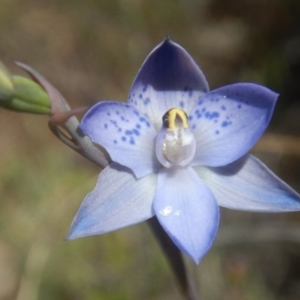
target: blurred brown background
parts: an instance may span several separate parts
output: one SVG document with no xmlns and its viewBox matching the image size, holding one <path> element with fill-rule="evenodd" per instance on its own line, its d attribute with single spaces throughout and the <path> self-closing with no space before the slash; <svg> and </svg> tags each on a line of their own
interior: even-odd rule
<svg viewBox="0 0 300 300">
<path fill-rule="evenodd" d="M 130 86 L 145 57 L 167 34 L 186 49 L 199 64 L 206 75 L 212 89 L 235 82 L 247 81 L 263 84 L 281 94 L 270 128 L 253 152 L 300 192 L 300 144 L 299 140 L 300 114 L 300 0 L 168 0 L 164 1 L 132 0 L 88 0 L 84 1 L 58 0 L 0 0 L 0 58 L 13 73 L 23 74 L 12 62 L 16 60 L 29 64 L 55 85 L 74 107 L 93 104 L 99 99 L 126 100 Z M 47 129 L 47 117 L 22 114 L 0 110 L 0 300 L 33 300 L 64 299 L 68 300 L 121 299 L 181 299 L 167 264 L 146 223 L 101 236 L 86 238 L 69 242 L 63 242 L 73 217 L 86 193 L 94 187 L 100 170 L 60 143 Z M 300 299 L 300 213 L 280 214 L 256 214 L 222 209 L 219 233 L 212 249 L 198 267 L 188 262 L 203 300 L 264 300 L 269 299 L 292 300 Z"/>
</svg>

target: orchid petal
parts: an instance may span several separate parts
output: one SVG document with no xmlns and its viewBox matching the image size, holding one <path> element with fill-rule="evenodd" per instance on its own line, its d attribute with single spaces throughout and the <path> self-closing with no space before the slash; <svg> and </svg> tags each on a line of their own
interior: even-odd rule
<svg viewBox="0 0 300 300">
<path fill-rule="evenodd" d="M 278 95 L 265 87 L 249 83 L 241 83 L 223 87 L 208 93 L 199 100 L 189 117 L 191 127 L 194 133 L 196 140 L 197 150 L 192 165 L 195 166 L 203 165 L 208 166 L 222 166 L 232 162 L 244 155 L 250 150 L 262 135 L 270 121 Z"/>
<path fill-rule="evenodd" d="M 80 128 L 84 134 L 88 135 L 95 143 L 99 144 L 106 149 L 113 161 L 123 165 L 131 169 L 135 174 L 139 178 L 157 170 L 159 165 L 155 155 L 155 151 L 154 147 L 156 135 L 156 131 L 147 118 L 131 105 L 112 101 L 100 102 L 92 107 L 85 115 L 81 123 Z"/>
<path fill-rule="evenodd" d="M 175 91 L 192 90 L 198 90 L 206 93 L 209 90 L 207 82 L 203 73 L 189 54 L 179 45 L 170 40 L 170 38 L 167 38 L 155 48 L 152 51 L 145 60 L 136 77 L 132 87 L 131 92 L 134 92 L 134 88 L 137 83 L 141 83 L 146 86 L 151 85 L 156 91 L 166 91 L 171 90 Z"/>
<path fill-rule="evenodd" d="M 220 206 L 223 206 L 228 208 L 249 211 L 274 212 L 283 212 L 300 210 L 300 195 L 280 179 L 259 160 L 255 157 L 251 155 L 246 155 L 232 164 L 222 167 L 215 168 L 197 167 L 194 168 L 197 173 L 214 194 Z"/>
<path fill-rule="evenodd" d="M 177 246 L 197 263 L 198 263 L 211 246 L 214 238 L 217 231 L 219 219 L 219 211 L 218 206 L 214 197 L 210 190 L 206 187 L 197 175 L 192 168 L 172 168 L 170 169 L 162 169 L 159 173 L 156 194 L 154 200 L 154 209 L 159 222 Z"/>
<path fill-rule="evenodd" d="M 126 168 L 114 163 L 103 170 L 99 177 L 96 188 L 89 194 L 86 197 L 74 219 L 69 234 L 68 239 L 73 239 L 86 236 L 101 234 L 108 232 L 141 222 L 154 216 L 153 205 L 152 206 L 156 186 L 157 174 L 152 174 L 137 180 Z"/>
<path fill-rule="evenodd" d="M 161 127 L 161 118 L 165 112 L 174 107 L 178 107 L 189 112 L 191 108 L 195 105 L 199 97 L 209 90 L 208 84 L 203 73 L 189 54 L 179 45 L 167 38 L 153 50 L 146 59 L 133 83 L 129 96 L 128 102 L 134 105 L 142 112 L 148 116 L 157 129 Z"/>
</svg>

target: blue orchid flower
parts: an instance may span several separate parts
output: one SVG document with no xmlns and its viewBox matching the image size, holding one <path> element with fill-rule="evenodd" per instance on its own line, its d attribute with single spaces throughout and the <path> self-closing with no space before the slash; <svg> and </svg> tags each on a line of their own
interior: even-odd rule
<svg viewBox="0 0 300 300">
<path fill-rule="evenodd" d="M 198 263 L 211 246 L 217 231 L 219 222 L 219 206 L 248 211 L 273 212 L 295 211 L 300 209 L 300 195 L 275 175 L 255 157 L 247 154 L 264 132 L 271 118 L 278 95 L 265 87 L 250 83 L 241 83 L 225 86 L 210 92 L 205 76 L 188 53 L 184 49 L 167 38 L 151 52 L 142 66 L 132 86 L 127 103 L 112 101 L 104 101 L 96 104 L 85 115 L 80 126 L 81 132 L 106 149 L 113 162 L 101 172 L 96 187 L 84 200 L 73 222 L 68 239 L 101 234 L 146 220 L 156 215 L 161 225 L 176 245 L 193 260 Z"/>
</svg>

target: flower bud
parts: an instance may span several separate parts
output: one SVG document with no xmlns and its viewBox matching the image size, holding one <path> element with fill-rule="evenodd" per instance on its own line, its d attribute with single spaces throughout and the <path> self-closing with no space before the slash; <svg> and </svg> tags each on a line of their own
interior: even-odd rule
<svg viewBox="0 0 300 300">
<path fill-rule="evenodd" d="M 47 93 L 43 89 L 42 87 L 33 81 L 25 77 L 19 76 L 12 76 L 13 90 L 12 97 L 11 95 L 11 100 L 7 102 L 2 104 L 5 108 L 21 112 L 35 113 L 38 114 L 51 114 L 51 108 L 50 99 Z"/>
</svg>

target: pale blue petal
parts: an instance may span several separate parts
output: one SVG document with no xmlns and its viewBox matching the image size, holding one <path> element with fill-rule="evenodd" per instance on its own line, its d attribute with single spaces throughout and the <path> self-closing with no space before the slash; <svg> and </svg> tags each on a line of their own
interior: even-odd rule
<svg viewBox="0 0 300 300">
<path fill-rule="evenodd" d="M 132 225 L 150 218 L 154 215 L 153 206 L 153 201 L 156 188 L 157 174 L 152 174 L 138 179 L 125 168 L 117 164 L 112 164 L 103 170 L 99 177 L 96 188 L 86 197 L 74 219 L 69 234 L 68 239 L 73 239 L 86 236 L 101 234 Z"/>
<path fill-rule="evenodd" d="M 157 190 L 154 200 L 154 209 L 159 222 L 177 246 L 197 263 L 198 263 L 211 246 L 217 231 L 219 220 L 219 209 L 215 199 L 212 193 L 204 184 L 192 168 L 172 168 L 170 169 L 163 169 L 159 171 L 157 186 Z"/>
<path fill-rule="evenodd" d="M 250 211 L 273 212 L 279 212 L 296 211 L 300 210 L 300 195 L 280 179 L 260 161 L 253 156 L 248 155 L 231 164 L 223 167 L 214 168 L 198 167 L 194 168 L 200 177 L 211 190 L 215 196 L 219 205 L 229 208 L 234 209 Z"/>
<path fill-rule="evenodd" d="M 142 112 L 148 116 L 151 121 L 157 128 L 161 128 L 161 119 L 164 113 L 168 111 L 170 108 L 177 107 L 181 108 L 189 112 L 195 104 L 199 97 L 209 90 L 208 84 L 203 73 L 189 54 L 180 46 L 167 38 L 152 51 L 146 59 L 138 73 L 132 86 L 129 96 L 129 103 L 134 105 Z"/>
<path fill-rule="evenodd" d="M 192 113 L 189 117 L 191 127 L 195 135 L 197 147 L 196 154 L 192 166 L 198 166 L 202 165 L 209 166 L 223 166 L 234 161 L 248 152 L 258 140 L 268 125 L 271 118 L 278 95 L 265 87 L 249 83 L 240 83 L 226 86 L 208 93 L 199 100 Z"/>
<path fill-rule="evenodd" d="M 134 107 L 128 104 L 111 101 L 104 101 L 95 105 L 87 112 L 82 121 L 80 127 L 81 131 L 92 139 L 92 141 L 100 145 L 106 149 L 113 161 L 123 165 L 131 169 L 135 174 L 139 178 L 158 170 L 159 164 L 155 155 L 155 145 L 156 131 L 148 119 Z"/>
</svg>

